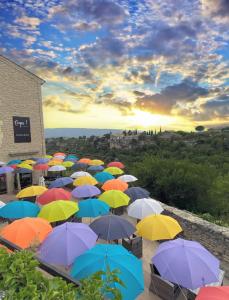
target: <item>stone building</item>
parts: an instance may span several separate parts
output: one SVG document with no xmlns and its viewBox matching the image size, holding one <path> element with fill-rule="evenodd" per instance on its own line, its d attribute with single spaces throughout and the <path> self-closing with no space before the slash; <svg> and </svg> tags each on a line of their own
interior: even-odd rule
<svg viewBox="0 0 229 300">
<path fill-rule="evenodd" d="M 1 55 L 0 56 L 0 161 L 7 162 L 14 159 L 27 159 L 33 157 L 40 157 L 45 154 L 45 145 L 43 119 L 41 87 L 44 82 L 45 81 L 12 61 Z M 14 188 L 14 174 L 7 174 L 5 181 L 7 187 L 7 191 L 11 193 Z M 4 179 L 1 175 L 1 185 L 4 184 Z"/>
</svg>

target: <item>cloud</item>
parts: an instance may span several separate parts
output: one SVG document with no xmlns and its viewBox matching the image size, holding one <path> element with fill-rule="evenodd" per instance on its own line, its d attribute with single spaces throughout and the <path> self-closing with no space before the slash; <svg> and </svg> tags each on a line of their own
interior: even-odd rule
<svg viewBox="0 0 229 300">
<path fill-rule="evenodd" d="M 61 101 L 59 96 L 47 96 L 43 102 L 44 107 L 48 108 L 57 109 L 58 111 L 62 111 L 65 112 L 78 114 L 83 112 L 83 110 L 82 109 L 78 109 L 74 108 L 74 106 L 69 102 L 65 100 L 63 101 Z"/>
<path fill-rule="evenodd" d="M 219 22 L 229 21 L 229 1 L 227 0 L 202 0 L 202 6 L 203 14 L 206 15 L 210 16 L 214 18 Z"/>
<path fill-rule="evenodd" d="M 25 28 L 23 29 L 30 30 L 36 30 L 39 25 L 40 25 L 41 21 L 39 18 L 33 17 L 23 16 L 19 18 L 17 18 L 15 19 L 15 23 L 22 25 Z"/>
<path fill-rule="evenodd" d="M 80 21 L 82 22 L 78 22 L 74 24 L 73 25 L 72 27 L 77 30 L 80 31 L 94 31 L 100 29 L 101 27 L 98 23 L 94 22 L 88 22 L 90 23 L 84 22 Z"/>
</svg>

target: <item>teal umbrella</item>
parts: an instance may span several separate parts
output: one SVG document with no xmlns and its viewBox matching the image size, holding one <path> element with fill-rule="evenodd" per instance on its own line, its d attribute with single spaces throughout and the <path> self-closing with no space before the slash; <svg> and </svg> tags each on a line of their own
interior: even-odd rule
<svg viewBox="0 0 229 300">
<path fill-rule="evenodd" d="M 142 261 L 136 257 L 128 251 L 121 245 L 101 244 L 97 244 L 96 246 L 87 251 L 83 254 L 75 259 L 75 261 L 71 270 L 71 276 L 79 280 L 87 277 L 98 271 L 102 271 L 106 272 L 108 266 L 111 271 L 117 269 L 121 272 L 117 275 L 126 287 L 124 287 L 119 284 L 115 283 L 115 287 L 119 289 L 122 295 L 122 300 L 131 300 L 136 299 L 138 295 L 142 293 L 144 289 L 144 281 L 142 265 Z"/>
<path fill-rule="evenodd" d="M 104 183 L 109 180 L 114 179 L 114 176 L 107 172 L 102 172 L 98 173 L 94 176 L 96 180 L 100 183 Z"/>
<path fill-rule="evenodd" d="M 110 207 L 104 202 L 95 198 L 91 198 L 89 199 L 83 200 L 78 203 L 79 209 L 79 210 L 76 214 L 76 215 L 78 218 L 87 217 L 91 217 L 93 218 L 101 215 L 105 215 L 109 214 L 109 211 Z"/>
<path fill-rule="evenodd" d="M 21 160 L 16 160 L 18 159 L 14 160 L 10 160 L 7 164 L 8 165 L 16 165 L 21 163 Z"/>
<path fill-rule="evenodd" d="M 38 214 L 40 210 L 39 206 L 38 205 L 28 201 L 19 201 L 15 200 L 6 204 L 6 205 L 1 208 L 0 209 L 0 217 L 4 218 L 13 219 L 18 219 L 26 217 L 36 217 Z"/>
</svg>

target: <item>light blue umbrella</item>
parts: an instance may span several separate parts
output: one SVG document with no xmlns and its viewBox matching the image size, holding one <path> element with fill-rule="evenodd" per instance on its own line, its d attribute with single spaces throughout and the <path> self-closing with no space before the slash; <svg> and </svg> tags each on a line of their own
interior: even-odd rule
<svg viewBox="0 0 229 300">
<path fill-rule="evenodd" d="M 26 217 L 36 217 L 38 214 L 40 210 L 39 206 L 38 205 L 28 201 L 19 201 L 15 200 L 15 201 L 10 202 L 1 208 L 0 209 L 0 217 L 11 219 L 18 219 Z"/>
<path fill-rule="evenodd" d="M 14 165 L 22 163 L 21 162 L 21 160 L 12 160 L 8 162 L 7 165 Z"/>
<path fill-rule="evenodd" d="M 95 166 L 91 165 L 93 166 L 89 166 L 87 170 L 90 171 L 98 172 L 104 170 L 104 167 L 100 165 L 99 166 Z"/>
<path fill-rule="evenodd" d="M 2 166 L 4 167 L 0 167 L 0 174 L 4 174 L 13 172 L 15 170 L 9 166 Z"/>
<path fill-rule="evenodd" d="M 76 215 L 78 218 L 87 217 L 91 217 L 93 218 L 101 215 L 105 215 L 109 214 L 109 211 L 110 207 L 104 202 L 95 198 L 88 198 L 90 199 L 83 200 L 78 202 L 79 210 L 76 214 Z"/>
<path fill-rule="evenodd" d="M 142 293 L 144 289 L 144 281 L 142 265 L 142 261 L 140 260 L 120 245 L 103 244 L 99 244 L 94 247 L 83 254 L 81 256 L 77 257 L 71 270 L 71 276 L 79 280 L 87 277 L 98 271 L 102 271 L 106 272 L 108 266 L 112 272 L 116 269 L 120 270 L 120 274 L 117 275 L 125 285 L 125 288 L 116 283 L 114 284 L 121 292 L 123 300 L 131 300 L 136 299 L 138 295 Z"/>
<path fill-rule="evenodd" d="M 108 180 L 114 179 L 114 176 L 107 172 L 102 172 L 98 173 L 94 176 L 96 180 L 100 183 L 104 183 Z"/>
<path fill-rule="evenodd" d="M 48 163 L 50 159 L 46 158 L 39 158 L 38 160 L 37 158 L 36 164 L 44 164 Z"/>
<path fill-rule="evenodd" d="M 60 177 L 62 178 L 58 178 L 53 181 L 50 185 L 49 188 L 56 188 L 65 186 L 70 184 L 73 183 L 73 179 L 70 177 Z"/>
<path fill-rule="evenodd" d="M 25 168 L 19 168 L 15 170 L 15 173 L 25 174 L 28 173 L 32 173 L 32 170 Z"/>
</svg>

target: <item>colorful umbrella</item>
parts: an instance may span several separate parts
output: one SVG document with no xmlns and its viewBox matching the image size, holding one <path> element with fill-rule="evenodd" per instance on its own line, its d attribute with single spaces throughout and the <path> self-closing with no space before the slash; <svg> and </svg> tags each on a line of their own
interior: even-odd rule
<svg viewBox="0 0 229 300">
<path fill-rule="evenodd" d="M 60 165 L 56 165 L 51 167 L 47 170 L 50 172 L 56 172 L 65 171 L 66 169 L 64 166 Z"/>
<path fill-rule="evenodd" d="M 78 198 L 87 198 L 96 196 L 100 194 L 101 192 L 98 188 L 92 185 L 82 185 L 84 186 L 79 186 L 75 188 L 72 192 L 73 197 Z"/>
<path fill-rule="evenodd" d="M 72 167 L 73 170 L 82 170 L 86 169 L 88 165 L 84 163 L 76 162 L 78 163 L 75 163 Z"/>
<path fill-rule="evenodd" d="M 107 240 L 107 241 L 116 240 L 129 237 L 134 233 L 136 229 L 135 228 L 130 222 L 123 218 L 119 216 L 115 215 L 106 215 L 108 216 L 103 216 L 93 221 L 90 225 L 91 229 L 97 234 L 100 239 Z"/>
<path fill-rule="evenodd" d="M 97 180 L 94 177 L 90 176 L 82 176 L 82 177 L 75 179 L 73 183 L 74 186 L 92 185 L 94 185 L 98 184 Z"/>
<path fill-rule="evenodd" d="M 34 160 L 28 159 L 26 160 L 25 161 L 24 159 L 23 164 L 27 164 L 31 165 L 36 164 L 36 161 Z"/>
<path fill-rule="evenodd" d="M 82 158 L 78 161 L 79 163 L 90 164 L 91 160 L 92 159 L 86 158 Z"/>
<path fill-rule="evenodd" d="M 40 171 L 44 170 L 48 170 L 49 168 L 48 164 L 38 164 L 34 166 L 34 170 L 39 170 Z"/>
<path fill-rule="evenodd" d="M 74 162 L 70 161 L 64 161 L 62 164 L 63 166 L 67 168 L 71 168 L 74 164 Z"/>
<path fill-rule="evenodd" d="M 105 168 L 104 171 L 109 173 L 113 175 L 120 175 L 124 173 L 123 170 L 119 169 L 121 168 L 113 167 L 107 167 L 109 168 Z"/>
<path fill-rule="evenodd" d="M 65 158 L 65 156 L 63 155 L 57 155 L 52 158 L 54 159 L 57 160 L 55 159 L 62 160 L 62 162 Z"/>
<path fill-rule="evenodd" d="M 106 166 L 111 167 L 116 167 L 121 169 L 125 168 L 124 164 L 120 162 L 116 161 L 112 162 L 111 162 Z"/>
<path fill-rule="evenodd" d="M 102 189 L 106 191 L 111 190 L 117 190 L 124 191 L 128 189 L 128 185 L 127 183 L 122 181 L 118 179 L 112 179 L 107 181 L 103 184 Z"/>
<path fill-rule="evenodd" d="M 46 262 L 51 264 L 55 264 L 67 266 L 71 265 L 74 262 L 75 258 L 83 254 L 87 250 L 92 248 L 96 244 L 97 236 L 90 228 L 88 225 L 80 223 L 73 223 L 67 222 L 54 228 L 52 232 L 48 236 L 42 244 L 39 250 L 38 254 L 41 259 Z"/>
<path fill-rule="evenodd" d="M 155 214 L 159 214 L 164 210 L 158 201 L 155 200 L 150 198 L 142 198 L 144 199 L 139 199 L 135 201 L 129 206 L 128 205 L 127 211 L 129 216 L 139 219 L 142 219 L 148 216 L 149 215 Z"/>
<path fill-rule="evenodd" d="M 13 172 L 14 170 L 14 168 L 7 166 L 2 166 L 4 167 L 0 167 L 0 174 L 4 174 Z"/>
<path fill-rule="evenodd" d="M 21 160 L 17 159 L 19 160 L 11 160 L 6 164 L 9 165 L 15 165 L 16 163 L 16 165 L 21 163 Z"/>
<path fill-rule="evenodd" d="M 6 165 L 6 163 L 1 161 L 0 162 L 0 166 L 2 166 Z"/>
<path fill-rule="evenodd" d="M 90 198 L 92 199 L 87 199 L 79 202 L 78 204 L 79 206 L 79 210 L 76 214 L 77 217 L 80 218 L 87 217 L 91 217 L 93 218 L 101 215 L 105 215 L 109 214 L 109 210 L 110 208 L 106 203 L 95 198 Z"/>
<path fill-rule="evenodd" d="M 103 201 L 109 205 L 110 207 L 115 208 L 119 208 L 117 207 L 128 205 L 130 198 L 124 193 L 118 190 L 110 190 L 103 193 L 99 196 L 99 199 Z"/>
<path fill-rule="evenodd" d="M 47 236 L 52 230 L 52 228 L 50 224 L 45 220 L 35 217 L 37 218 L 25 218 L 17 220 L 6 226 L 0 231 L 0 236 L 6 239 L 20 247 L 24 249 L 34 245 L 40 244 Z"/>
<path fill-rule="evenodd" d="M 142 237 L 149 240 L 158 240 L 173 239 L 176 235 L 182 231 L 182 229 L 179 224 L 176 220 L 168 216 L 164 215 L 149 215 L 140 221 L 136 226 L 137 230 L 137 234 Z"/>
<path fill-rule="evenodd" d="M 98 173 L 94 176 L 98 182 L 103 183 L 104 183 L 109 180 L 114 179 L 114 176 L 107 172 L 102 172 Z"/>
<path fill-rule="evenodd" d="M 137 299 L 139 294 L 143 292 L 144 288 L 144 281 L 142 265 L 142 261 L 137 258 L 123 247 L 124 246 L 118 245 L 108 245 L 110 244 L 103 245 L 99 244 L 87 251 L 76 259 L 73 266 L 71 270 L 71 276 L 79 280 L 85 278 L 87 278 L 94 273 L 98 271 L 103 271 L 106 273 L 108 267 L 112 271 L 116 269 L 120 270 L 120 273 L 117 275 L 124 284 L 124 287 L 118 284 L 112 284 L 119 289 L 122 295 L 122 299 L 126 300 L 130 300 Z"/>
<path fill-rule="evenodd" d="M 23 162 L 17 165 L 18 168 L 22 168 L 30 170 L 33 170 L 33 167 L 29 164 L 27 164 Z"/>
<path fill-rule="evenodd" d="M 79 172 L 75 172 L 71 175 L 71 179 L 72 178 L 76 179 L 84 176 L 92 176 L 90 173 L 82 171 L 77 171 Z"/>
<path fill-rule="evenodd" d="M 196 298 L 196 300 L 228 300 L 229 298 L 229 286 L 214 286 L 209 287 L 202 287 L 199 292 Z"/>
<path fill-rule="evenodd" d="M 122 175 L 118 177 L 118 179 L 128 183 L 129 182 L 134 182 L 138 180 L 135 176 L 131 175 L 129 175 L 125 174 L 127 175 Z"/>
<path fill-rule="evenodd" d="M 73 179 L 69 177 L 63 177 L 55 179 L 52 183 L 51 181 L 51 185 L 50 183 L 49 188 L 54 188 L 66 186 L 73 183 Z"/>
<path fill-rule="evenodd" d="M 62 152 L 58 152 L 53 154 L 54 157 L 59 156 L 64 156 L 65 158 L 66 154 Z"/>
<path fill-rule="evenodd" d="M 128 188 L 125 192 L 125 194 L 126 194 L 130 197 L 131 201 L 132 202 L 138 199 L 147 198 L 151 195 L 150 194 L 146 189 L 139 187 L 132 187 Z"/>
<path fill-rule="evenodd" d="M 32 170 L 25 168 L 17 168 L 16 170 L 15 168 L 15 173 L 24 174 L 32 173 Z"/>
<path fill-rule="evenodd" d="M 47 164 L 49 161 L 49 159 L 47 158 L 39 158 L 36 162 L 36 164 Z"/>
<path fill-rule="evenodd" d="M 105 163 L 101 160 L 95 159 L 93 161 L 92 159 L 89 163 L 89 165 L 94 166 L 99 166 L 104 164 Z"/>
<path fill-rule="evenodd" d="M 0 208 L 1 208 L 7 204 L 2 201 L 0 201 Z"/>
<path fill-rule="evenodd" d="M 172 241 L 162 243 L 157 249 L 155 254 L 152 260 L 154 265 L 155 265 L 161 276 L 163 278 L 167 280 L 178 284 L 186 288 L 191 289 L 195 289 L 210 283 L 216 282 L 218 281 L 220 269 L 219 268 L 219 260 L 214 256 L 206 249 L 201 245 L 199 243 L 178 238 Z"/>
<path fill-rule="evenodd" d="M 52 159 L 52 155 L 44 155 L 44 158 Z"/>
<path fill-rule="evenodd" d="M 100 165 L 99 166 L 95 166 L 91 165 L 93 166 L 89 166 L 87 170 L 90 171 L 94 172 L 98 172 L 104 170 L 104 167 Z"/>
<path fill-rule="evenodd" d="M 7 203 L 4 207 L 3 206 L 0 210 L 0 217 L 4 218 L 13 219 L 18 219 L 28 217 L 36 217 L 38 214 L 40 210 L 39 206 L 33 203 L 26 201 L 16 201 L 18 200 Z"/>
<path fill-rule="evenodd" d="M 60 161 L 51 160 L 46 164 L 49 164 L 47 165 L 51 167 L 52 166 L 57 166 L 61 165 L 62 161 Z"/>
<path fill-rule="evenodd" d="M 37 198 L 37 202 L 42 205 L 48 204 L 49 203 L 53 201 L 60 200 L 70 200 L 71 196 L 71 193 L 61 188 L 52 188 L 48 190 L 47 190 L 41 195 Z"/>
<path fill-rule="evenodd" d="M 26 188 L 25 188 L 20 191 L 16 196 L 18 198 L 23 198 L 36 196 L 40 195 L 47 190 L 47 188 L 43 186 L 31 186 Z"/>
<path fill-rule="evenodd" d="M 74 214 L 79 210 L 78 205 L 77 203 L 69 201 L 61 200 L 57 200 L 55 201 L 50 203 L 43 206 L 38 216 L 39 217 L 45 219 L 50 222 L 53 222 L 65 220 L 67 219 Z"/>
</svg>

